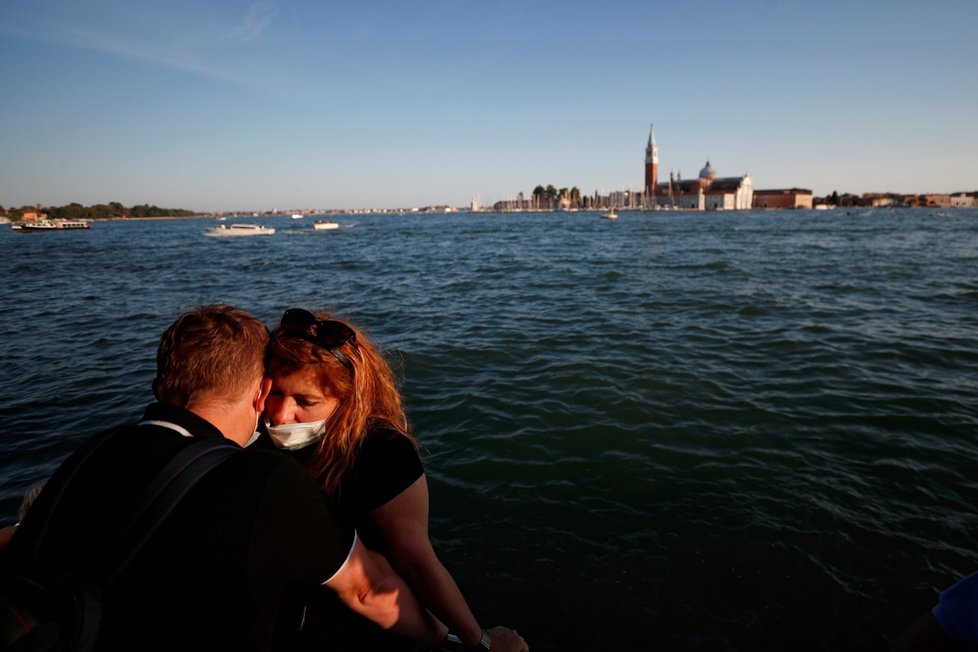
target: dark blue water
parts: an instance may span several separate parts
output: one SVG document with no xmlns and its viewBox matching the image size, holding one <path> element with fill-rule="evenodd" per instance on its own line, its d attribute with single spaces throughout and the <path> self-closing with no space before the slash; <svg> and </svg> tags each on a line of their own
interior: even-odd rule
<svg viewBox="0 0 978 652">
<path fill-rule="evenodd" d="M 197 303 L 232 302 L 271 322 L 288 306 L 330 307 L 366 328 L 394 360 L 430 479 L 433 541 L 483 623 L 515 625 L 536 650 L 877 650 L 935 600 L 938 589 L 978 566 L 978 211 L 899 210 L 625 215 L 613 223 L 591 214 L 340 216 L 341 230 L 315 233 L 307 220 L 259 219 L 279 229 L 272 238 L 203 238 L 207 220 L 95 223 L 89 232 L 16 234 L 1 228 L 0 410 L 8 429 L 0 445 L 0 515 L 11 522 L 25 487 L 47 474 L 87 433 L 138 415 L 149 400 L 156 339 L 177 313 Z"/>
</svg>

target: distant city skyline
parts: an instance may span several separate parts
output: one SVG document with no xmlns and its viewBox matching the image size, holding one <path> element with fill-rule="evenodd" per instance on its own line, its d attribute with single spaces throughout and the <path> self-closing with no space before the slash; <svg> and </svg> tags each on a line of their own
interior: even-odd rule
<svg viewBox="0 0 978 652">
<path fill-rule="evenodd" d="M 721 176 L 751 175 L 755 189 L 805 187 L 816 194 L 886 192 L 906 194 L 968 192 L 978 189 L 978 74 L 978 40 L 973 37 L 978 5 L 969 1 L 822 3 L 782 0 L 658 4 L 616 0 L 470 3 L 457 1 L 342 3 L 283 0 L 150 3 L 101 0 L 81 5 L 66 0 L 10 0 L 0 14 L 0 205 L 123 203 L 209 211 L 312 207 L 342 208 L 490 204 L 542 186 L 577 187 L 585 194 L 642 189 L 645 138 L 654 122 L 661 180 L 673 171 L 692 179 L 708 159 Z"/>
</svg>

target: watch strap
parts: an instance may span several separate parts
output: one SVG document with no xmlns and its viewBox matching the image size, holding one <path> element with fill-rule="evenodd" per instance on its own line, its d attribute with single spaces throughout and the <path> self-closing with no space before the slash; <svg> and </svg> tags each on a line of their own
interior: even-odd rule
<svg viewBox="0 0 978 652">
<path fill-rule="evenodd" d="M 492 639 L 490 633 L 486 630 L 482 628 L 480 642 L 476 649 L 480 652 L 490 652 Z"/>
</svg>

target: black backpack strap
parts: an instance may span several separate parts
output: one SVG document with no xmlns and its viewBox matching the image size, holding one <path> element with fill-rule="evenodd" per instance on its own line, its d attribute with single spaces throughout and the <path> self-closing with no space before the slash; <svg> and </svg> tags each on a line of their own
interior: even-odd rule
<svg viewBox="0 0 978 652">
<path fill-rule="evenodd" d="M 103 557 L 102 576 L 104 585 L 108 585 L 128 564 L 149 537 L 154 533 L 183 497 L 205 474 L 235 453 L 242 450 L 238 445 L 223 438 L 206 438 L 185 447 L 164 467 L 143 492 L 128 526 Z"/>
<path fill-rule="evenodd" d="M 7 611 L 0 633 L 0 649 L 12 649 L 62 649 L 89 651 L 95 648 L 100 622 L 102 590 L 120 573 L 190 489 L 211 469 L 242 449 L 224 438 L 212 437 L 193 442 L 176 454 L 151 481 L 139 498 L 133 515 L 121 536 L 111 544 L 97 567 L 98 573 L 69 573 L 58 578 L 21 576 L 16 570 L 17 596 L 9 594 L 14 585 L 2 587 L 9 597 L 16 597 L 12 605 L 0 595 L 0 603 Z M 101 445 L 123 429 L 113 429 L 86 441 L 52 477 L 50 507 L 40 532 L 42 537 L 47 531 L 46 522 L 54 517 L 58 504 L 67 492 L 78 470 Z M 12 618 L 16 620 L 16 627 L 8 627 Z M 39 542 L 29 552 L 36 554 Z M 12 642 L 15 647 L 8 647 L 5 642 Z"/>
</svg>

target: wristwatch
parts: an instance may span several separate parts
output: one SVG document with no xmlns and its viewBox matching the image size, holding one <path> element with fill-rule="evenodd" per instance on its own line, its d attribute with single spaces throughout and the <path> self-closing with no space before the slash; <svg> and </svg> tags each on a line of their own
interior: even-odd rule
<svg viewBox="0 0 978 652">
<path fill-rule="evenodd" d="M 481 638 L 479 643 L 475 649 L 479 652 L 490 652 L 492 642 L 490 633 L 487 630 L 483 629 L 481 631 Z"/>
<path fill-rule="evenodd" d="M 459 637 L 451 633 L 446 634 L 445 642 L 464 650 L 470 650 L 473 652 L 489 652 L 491 648 L 491 634 L 486 630 L 482 628 L 480 642 L 472 648 L 464 647 Z"/>
</svg>

